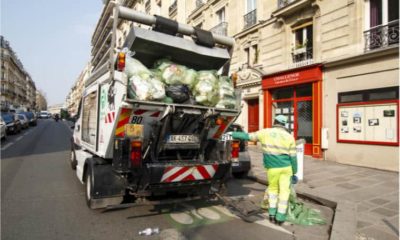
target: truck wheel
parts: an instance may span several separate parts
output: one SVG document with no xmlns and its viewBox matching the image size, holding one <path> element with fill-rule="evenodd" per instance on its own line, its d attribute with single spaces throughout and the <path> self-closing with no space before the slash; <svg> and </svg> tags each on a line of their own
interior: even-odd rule
<svg viewBox="0 0 400 240">
<path fill-rule="evenodd" d="M 72 148 L 70 154 L 70 164 L 72 169 L 75 170 L 77 165 L 77 162 L 75 152 Z"/>
<path fill-rule="evenodd" d="M 94 178 L 92 182 L 92 177 L 91 175 L 93 174 L 91 169 L 88 169 L 87 172 L 85 180 L 86 188 L 86 195 L 85 193 L 87 205 L 91 209 L 98 209 L 105 208 L 110 205 L 116 205 L 120 204 L 123 200 L 123 196 L 117 197 L 93 199 L 93 194 Z"/>
<path fill-rule="evenodd" d="M 90 169 L 88 169 L 88 173 L 87 171 L 85 182 L 86 186 L 86 192 L 85 197 L 86 195 L 86 201 L 89 208 L 94 209 L 95 209 L 94 205 L 93 194 L 93 188 L 91 178 L 92 178 L 92 174 Z"/>
</svg>

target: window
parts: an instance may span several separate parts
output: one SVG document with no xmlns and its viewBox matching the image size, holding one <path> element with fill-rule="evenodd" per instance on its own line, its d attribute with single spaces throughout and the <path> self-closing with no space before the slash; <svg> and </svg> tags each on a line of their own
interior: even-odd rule
<svg viewBox="0 0 400 240">
<path fill-rule="evenodd" d="M 382 100 L 395 100 L 399 98 L 399 88 L 397 87 L 390 87 L 386 88 L 372 89 L 359 91 L 343 92 L 338 94 L 338 102 L 341 103 L 360 102 L 364 102 Z"/>
<path fill-rule="evenodd" d="M 293 63 L 308 63 L 303 65 L 311 64 L 312 63 L 313 55 L 313 25 L 310 24 L 312 23 L 307 23 L 293 29 L 293 38 L 292 53 Z"/>
<path fill-rule="evenodd" d="M 250 64 L 250 49 L 248 48 L 246 48 L 244 49 L 246 57 L 246 63 L 248 67 Z"/>
<path fill-rule="evenodd" d="M 220 9 L 220 10 L 216 12 L 216 14 L 218 17 L 218 23 L 226 22 L 225 21 L 225 8 L 224 8 Z"/>
<path fill-rule="evenodd" d="M 253 57 L 253 64 L 257 64 L 259 60 L 259 52 L 258 45 L 253 45 L 252 47 L 254 59 Z"/>
<path fill-rule="evenodd" d="M 344 143 L 351 143 L 370 144 L 381 145 L 398 146 L 399 141 L 398 130 L 398 105 L 399 91 L 398 87 L 389 87 L 387 88 L 372 89 L 349 92 L 343 92 L 338 94 L 337 114 L 337 141 Z"/>
<path fill-rule="evenodd" d="M 246 5 L 246 13 L 244 16 L 244 27 L 245 29 L 250 27 L 256 24 L 257 22 L 257 17 L 256 4 L 256 0 L 247 0 Z"/>
<path fill-rule="evenodd" d="M 247 0 L 247 6 L 246 4 L 247 8 L 247 12 L 245 13 L 248 13 L 256 9 L 256 0 Z"/>
<path fill-rule="evenodd" d="M 82 125 L 82 140 L 87 143 L 93 145 L 94 145 L 96 141 L 97 125 L 97 91 L 91 93 L 84 97 L 83 104 Z"/>
<path fill-rule="evenodd" d="M 365 4 L 367 4 L 366 11 L 365 25 L 367 29 L 364 33 L 365 41 L 365 49 L 366 51 L 380 48 L 399 43 L 399 0 L 370 0 Z"/>
</svg>

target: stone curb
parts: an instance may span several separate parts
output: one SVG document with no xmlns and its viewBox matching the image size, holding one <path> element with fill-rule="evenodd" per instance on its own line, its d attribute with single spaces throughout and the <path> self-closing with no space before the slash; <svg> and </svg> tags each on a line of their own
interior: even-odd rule
<svg viewBox="0 0 400 240">
<path fill-rule="evenodd" d="M 354 239 L 356 235 L 356 226 L 357 222 L 356 217 L 356 207 L 354 203 L 347 201 L 334 198 L 325 198 L 319 197 L 317 192 L 310 188 L 302 187 L 296 188 L 296 193 L 303 198 L 308 198 L 316 201 L 324 205 L 334 209 L 334 217 L 330 234 L 330 240 Z M 264 185 L 268 185 L 267 181 L 249 173 L 248 179 L 252 180 Z"/>
</svg>

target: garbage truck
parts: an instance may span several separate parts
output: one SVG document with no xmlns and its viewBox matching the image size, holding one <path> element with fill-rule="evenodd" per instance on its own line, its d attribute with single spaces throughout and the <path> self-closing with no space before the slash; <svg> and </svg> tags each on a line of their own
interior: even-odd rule
<svg viewBox="0 0 400 240">
<path fill-rule="evenodd" d="M 127 199 L 146 199 L 159 196 L 186 196 L 182 199 L 209 197 L 219 192 L 230 174 L 231 160 L 238 157 L 239 144 L 223 137 L 226 130 L 240 113 L 240 92 L 236 90 L 237 104 L 232 108 L 223 108 L 198 104 L 194 101 L 181 103 L 133 99 L 128 93 L 129 80 L 124 69 L 126 61 L 126 49 L 135 54 L 133 57 L 149 68 L 159 59 L 167 57 L 172 61 L 198 71 L 205 70 L 219 70 L 223 76 L 228 74 L 234 40 L 230 37 L 219 35 L 162 17 L 149 15 L 115 4 L 113 11 L 113 28 L 110 34 L 114 35 L 121 20 L 142 24 L 139 28 L 133 23 L 122 47 L 117 47 L 116 38 L 112 37 L 108 59 L 105 64 L 94 69 L 86 80 L 75 123 L 71 140 L 70 163 L 81 183 L 85 185 L 87 206 L 92 209 L 104 208 L 126 204 Z M 146 24 L 150 29 L 142 28 Z"/>
</svg>

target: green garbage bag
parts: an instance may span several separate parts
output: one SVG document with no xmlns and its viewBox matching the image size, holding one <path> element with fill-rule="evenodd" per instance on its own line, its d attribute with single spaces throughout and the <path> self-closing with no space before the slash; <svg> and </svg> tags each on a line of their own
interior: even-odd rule
<svg viewBox="0 0 400 240">
<path fill-rule="evenodd" d="M 196 85 L 194 87 L 192 92 L 195 98 L 195 101 L 199 104 L 206 106 L 214 107 L 219 101 L 219 86 L 218 79 L 214 70 L 206 71 L 208 70 L 204 70 L 198 72 Z"/>
<path fill-rule="evenodd" d="M 156 61 L 154 65 L 157 71 L 159 71 L 162 81 L 163 81 L 168 85 L 182 85 L 180 84 L 186 85 L 191 89 L 193 88 L 196 82 L 197 74 L 195 70 L 188 68 L 185 66 L 177 64 L 173 62 L 168 59 L 161 59 Z"/>
<path fill-rule="evenodd" d="M 219 101 L 216 105 L 217 108 L 219 108 L 234 109 L 237 103 L 236 104 L 236 99 L 233 84 L 230 78 L 226 76 L 220 76 L 219 79 Z"/>
<path fill-rule="evenodd" d="M 301 225 L 321 225 L 326 224 L 326 220 L 322 218 L 320 211 L 315 209 L 312 209 L 304 205 L 304 203 L 298 201 L 297 198 L 293 185 L 291 185 L 291 192 L 289 198 L 289 202 L 287 216 L 286 220 L 294 224 Z"/>
<path fill-rule="evenodd" d="M 138 60 L 128 55 L 126 57 L 125 69 L 125 73 L 127 74 L 128 79 L 135 75 L 137 76 L 140 75 L 142 79 L 146 79 L 150 77 L 151 75 L 151 73 L 149 69 L 145 66 Z"/>
</svg>

